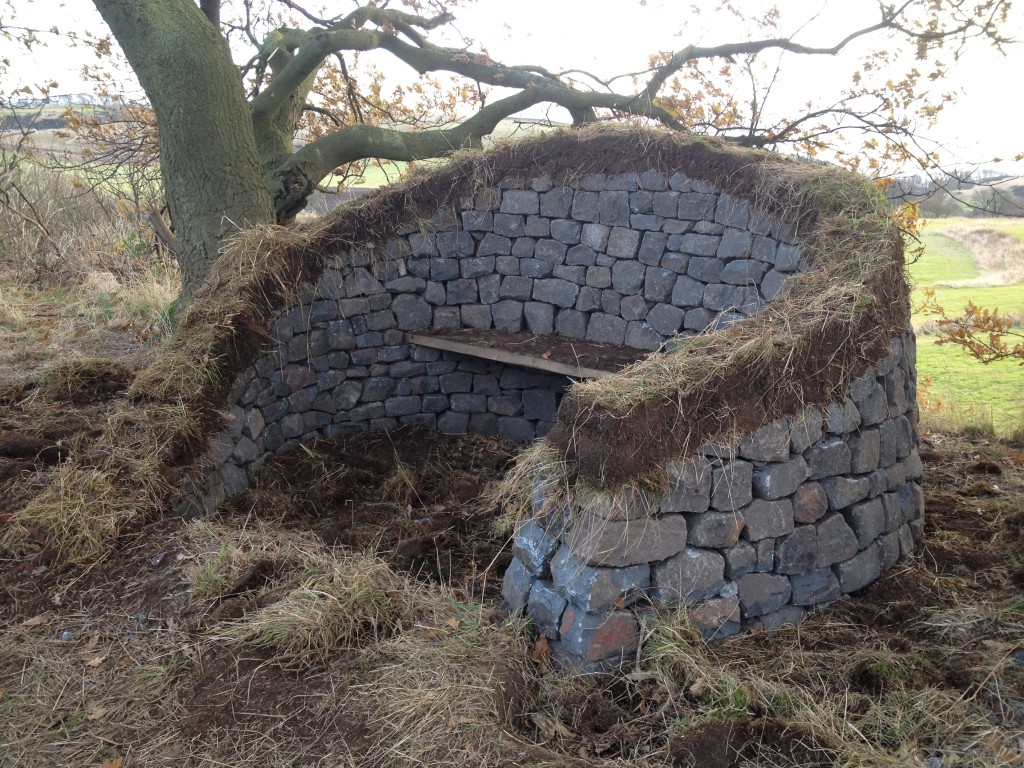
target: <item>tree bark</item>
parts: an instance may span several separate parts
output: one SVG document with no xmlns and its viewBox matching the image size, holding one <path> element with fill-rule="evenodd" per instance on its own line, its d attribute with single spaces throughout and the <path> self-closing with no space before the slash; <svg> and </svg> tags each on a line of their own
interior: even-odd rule
<svg viewBox="0 0 1024 768">
<path fill-rule="evenodd" d="M 224 240 L 242 227 L 275 222 L 274 206 L 265 182 L 244 92 L 224 39 L 192 0 L 93 0 L 118 41 L 155 110 L 161 137 L 161 166 L 170 213 L 178 238 L 177 256 L 182 276 L 182 302 L 187 304 L 219 256 Z"/>
</svg>

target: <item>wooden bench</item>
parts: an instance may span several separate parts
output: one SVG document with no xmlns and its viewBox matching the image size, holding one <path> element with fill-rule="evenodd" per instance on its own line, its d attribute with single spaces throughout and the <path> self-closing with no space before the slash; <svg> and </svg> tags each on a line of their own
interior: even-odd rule
<svg viewBox="0 0 1024 768">
<path fill-rule="evenodd" d="M 559 374 L 578 379 L 594 379 L 606 376 L 627 365 L 647 357 L 650 353 L 643 350 L 585 341 L 556 334 L 544 335 L 476 329 L 436 330 L 405 333 L 407 343 L 521 367 Z"/>
</svg>

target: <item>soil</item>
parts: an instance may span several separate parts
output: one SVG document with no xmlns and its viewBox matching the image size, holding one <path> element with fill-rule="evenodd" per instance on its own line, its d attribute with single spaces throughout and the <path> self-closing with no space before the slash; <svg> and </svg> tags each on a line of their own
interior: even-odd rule
<svg viewBox="0 0 1024 768">
<path fill-rule="evenodd" d="M 833 751 L 816 743 L 814 736 L 794 726 L 772 719 L 729 718 L 709 722 L 691 729 L 683 736 L 671 740 L 669 746 L 673 766 L 684 768 L 743 768 L 755 766 L 777 768 L 830 768 L 836 764 L 836 756 Z"/>
</svg>

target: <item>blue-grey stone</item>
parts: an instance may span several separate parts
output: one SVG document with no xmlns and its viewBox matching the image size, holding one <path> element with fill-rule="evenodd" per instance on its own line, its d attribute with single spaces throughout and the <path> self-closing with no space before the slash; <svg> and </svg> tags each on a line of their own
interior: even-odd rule
<svg viewBox="0 0 1024 768">
<path fill-rule="evenodd" d="M 652 598 L 655 602 L 668 605 L 675 605 L 685 602 L 699 602 L 718 594 L 725 586 L 724 570 L 726 561 L 721 553 L 705 549 L 687 547 L 679 553 L 653 566 L 651 573 Z"/>
<path fill-rule="evenodd" d="M 845 593 L 853 592 L 863 588 L 877 579 L 881 573 L 881 561 L 877 544 L 873 544 L 866 549 L 860 552 L 849 559 L 834 565 L 833 570 L 839 582 L 840 589 Z"/>
<path fill-rule="evenodd" d="M 697 307 L 701 307 L 705 288 L 704 284 L 690 277 L 682 275 L 677 278 L 673 291 L 671 299 L 673 305 L 683 308 Z"/>
<path fill-rule="evenodd" d="M 556 592 L 550 582 L 538 580 L 534 584 L 529 594 L 526 609 L 527 614 L 536 628 L 547 637 L 553 640 L 558 639 L 561 619 L 568 602 Z"/>
<path fill-rule="evenodd" d="M 624 295 L 632 295 L 640 292 L 644 282 L 646 268 L 643 264 L 631 260 L 617 262 L 612 269 L 612 285 L 615 290 Z"/>
<path fill-rule="evenodd" d="M 540 207 L 539 211 L 541 215 L 552 218 L 567 218 L 572 207 L 575 190 L 569 187 L 558 187 L 543 193 L 540 197 Z"/>
<path fill-rule="evenodd" d="M 830 510 L 837 511 L 844 509 L 867 497 L 870 490 L 870 480 L 866 477 L 840 477 L 823 478 L 821 482 L 827 496 Z"/>
<path fill-rule="evenodd" d="M 632 321 L 627 323 L 627 328 L 624 340 L 624 345 L 634 348 L 652 351 L 659 348 L 663 340 L 662 336 L 656 331 L 646 321 Z"/>
<path fill-rule="evenodd" d="M 510 613 L 518 613 L 526 608 L 530 592 L 536 579 L 528 570 L 523 563 L 514 557 L 504 575 L 502 587 L 502 608 Z"/>
<path fill-rule="evenodd" d="M 809 469 L 805 459 L 800 455 L 786 461 L 768 463 L 753 470 L 753 489 L 755 497 L 771 500 L 779 499 L 789 496 L 794 493 L 809 476 Z"/>
<path fill-rule="evenodd" d="M 553 264 L 563 264 L 567 250 L 567 244 L 551 239 L 541 239 L 536 242 L 534 253 L 534 257 Z"/>
<path fill-rule="evenodd" d="M 430 327 L 433 315 L 433 309 L 423 298 L 412 294 L 403 294 L 395 297 L 392 306 L 399 329 L 405 331 L 418 330 Z"/>
<path fill-rule="evenodd" d="M 581 339 L 585 338 L 588 319 L 588 315 L 575 309 L 561 309 L 557 315 L 555 323 L 555 330 L 559 333 L 565 336 Z"/>
<path fill-rule="evenodd" d="M 859 550 L 856 535 L 839 514 L 832 513 L 827 515 L 816 525 L 817 531 L 817 550 L 816 567 L 821 568 L 843 561 L 853 556 Z"/>
<path fill-rule="evenodd" d="M 508 238 L 491 233 L 487 233 L 479 245 L 476 253 L 478 258 L 497 255 L 510 255 L 513 242 Z M 464 277 L 477 276 L 466 274 L 465 261 L 464 259 L 462 272 Z M 493 259 L 490 266 L 493 270 Z"/>
<path fill-rule="evenodd" d="M 749 540 L 754 541 L 786 535 L 794 530 L 794 519 L 792 502 L 788 499 L 782 499 L 771 501 L 764 499 L 754 499 L 750 504 L 743 508 L 745 522 L 744 535 Z"/>
<path fill-rule="evenodd" d="M 519 268 L 521 276 L 532 278 L 542 278 L 549 277 L 553 271 L 553 265 L 549 262 L 542 260 L 531 258 L 521 258 Z"/>
<path fill-rule="evenodd" d="M 531 333 L 542 335 L 552 333 L 554 329 L 554 307 L 548 303 L 531 301 L 524 304 L 524 317 L 526 321 L 527 327 Z"/>
<path fill-rule="evenodd" d="M 539 196 L 537 192 L 530 190 L 503 190 L 500 210 L 503 213 L 516 214 L 539 214 Z"/>
<path fill-rule="evenodd" d="M 631 295 L 623 298 L 620 303 L 620 314 L 623 319 L 627 321 L 643 320 L 646 316 L 649 305 L 642 296 L 636 295 Z"/>
<path fill-rule="evenodd" d="M 509 300 L 504 300 L 492 305 L 491 311 L 494 327 L 498 330 L 512 332 L 518 332 L 522 329 L 523 319 L 523 304 L 521 301 Z"/>
<path fill-rule="evenodd" d="M 678 332 L 685 316 L 685 311 L 675 306 L 663 303 L 659 303 L 647 313 L 646 319 L 651 328 L 663 336 L 671 336 Z"/>
<path fill-rule="evenodd" d="M 731 511 L 739 509 L 752 501 L 752 482 L 753 466 L 747 461 L 735 460 L 722 467 L 714 470 L 712 476 L 712 489 L 711 506 L 719 511 Z"/>
<path fill-rule="evenodd" d="M 571 210 L 571 218 L 584 222 L 597 222 L 599 218 L 599 198 L 596 192 L 580 190 L 575 193 Z"/>
<path fill-rule="evenodd" d="M 606 252 L 609 256 L 619 259 L 632 259 L 636 257 L 641 235 L 638 231 L 622 227 L 614 227 L 609 234 Z"/>
<path fill-rule="evenodd" d="M 787 574 L 799 574 L 815 569 L 817 561 L 817 535 L 816 528 L 812 525 L 797 526 L 789 535 L 784 536 L 776 541 L 775 564 L 775 570 L 780 573 Z"/>
<path fill-rule="evenodd" d="M 702 256 L 690 256 L 688 260 L 687 275 L 696 280 L 706 283 L 714 283 L 718 282 L 724 265 L 719 259 Z"/>
<path fill-rule="evenodd" d="M 588 341 L 618 345 L 622 345 L 625 337 L 627 322 L 619 317 L 600 312 L 596 312 L 591 315 L 586 337 Z"/>
<path fill-rule="evenodd" d="M 586 284 L 591 287 L 600 289 L 612 287 L 611 268 L 600 266 L 592 266 L 587 268 Z"/>
<path fill-rule="evenodd" d="M 736 579 L 740 603 L 740 608 L 743 618 L 750 618 L 771 613 L 779 609 L 789 601 L 792 591 L 789 579 L 785 576 L 765 573 L 748 573 Z"/>
<path fill-rule="evenodd" d="M 517 238 L 521 238 L 526 234 L 524 217 L 520 215 L 514 215 L 503 213 L 494 214 L 493 231 L 495 235 L 513 239 Z"/>
<path fill-rule="evenodd" d="M 809 606 L 832 602 L 840 598 L 842 594 L 839 584 L 831 568 L 820 568 L 790 576 L 792 591 L 791 601 L 793 605 L 802 606 Z"/>
</svg>

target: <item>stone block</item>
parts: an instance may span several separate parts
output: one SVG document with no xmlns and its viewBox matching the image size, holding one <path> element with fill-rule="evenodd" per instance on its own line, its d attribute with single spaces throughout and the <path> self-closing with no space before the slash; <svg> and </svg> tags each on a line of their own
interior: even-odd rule
<svg viewBox="0 0 1024 768">
<path fill-rule="evenodd" d="M 543 278 L 551 276 L 553 271 L 553 265 L 547 261 L 531 258 L 522 258 L 519 262 L 519 271 L 522 276 L 532 278 Z"/>
<path fill-rule="evenodd" d="M 828 509 L 827 497 L 824 489 L 819 482 L 806 482 L 801 485 L 793 495 L 794 521 L 800 524 L 807 524 L 815 522 L 823 516 Z"/>
<path fill-rule="evenodd" d="M 540 195 L 540 206 L 539 210 L 541 215 L 553 218 L 564 218 L 568 216 L 573 204 L 573 199 L 575 192 L 571 187 L 556 187 Z"/>
<path fill-rule="evenodd" d="M 889 416 L 889 406 L 884 387 L 878 383 L 872 375 L 866 392 L 859 398 L 853 398 L 860 414 L 861 424 L 866 425 L 872 425 L 879 424 Z"/>
<path fill-rule="evenodd" d="M 580 243 L 582 225 L 578 222 L 567 219 L 560 218 L 558 219 L 553 219 L 550 224 L 550 234 L 551 238 L 568 245 L 574 245 Z"/>
<path fill-rule="evenodd" d="M 910 455 L 914 445 L 913 429 L 908 419 L 904 415 L 894 419 L 885 421 L 879 426 L 880 440 L 880 466 L 887 467 Z"/>
<path fill-rule="evenodd" d="M 710 193 L 684 192 L 679 197 L 678 218 L 693 221 L 698 221 L 713 218 L 718 199 L 718 195 Z"/>
<path fill-rule="evenodd" d="M 851 472 L 862 474 L 872 472 L 878 468 L 880 455 L 880 444 L 879 431 L 875 429 L 866 429 L 849 437 L 848 442 L 851 452 Z"/>
<path fill-rule="evenodd" d="M 659 349 L 663 341 L 662 336 L 645 321 L 633 321 L 628 323 L 624 340 L 624 344 L 629 347 L 651 351 Z"/>
<path fill-rule="evenodd" d="M 687 311 L 684 321 L 684 328 L 696 332 L 702 331 L 709 326 L 715 317 L 714 313 L 702 307 L 696 307 Z"/>
<path fill-rule="evenodd" d="M 667 463 L 665 470 L 668 482 L 668 489 L 662 499 L 662 512 L 703 512 L 709 509 L 711 502 L 711 493 L 713 474 L 710 462 L 705 457 L 701 456 L 685 460 Z"/>
<path fill-rule="evenodd" d="M 477 248 L 476 255 L 477 260 L 488 257 L 493 257 L 499 255 L 507 255 L 511 254 L 512 242 L 508 237 L 497 235 L 489 232 L 484 237 Z M 471 277 L 480 275 L 466 274 L 468 268 L 464 259 L 462 267 L 463 277 Z M 493 271 L 494 260 L 492 260 L 490 264 Z M 481 272 L 482 275 L 488 272 Z"/>
<path fill-rule="evenodd" d="M 607 288 L 611 287 L 611 269 L 607 267 L 597 266 L 592 266 L 587 268 L 586 281 L 587 286 L 599 289 Z"/>
<path fill-rule="evenodd" d="M 748 461 L 736 460 L 712 472 L 712 485 L 711 506 L 718 511 L 733 511 L 745 506 L 752 501 L 752 485 L 753 467 Z"/>
<path fill-rule="evenodd" d="M 823 518 L 816 526 L 817 530 L 817 552 L 816 567 L 821 568 L 843 561 L 853 556 L 859 550 L 856 535 L 841 515 L 833 513 Z"/>
<path fill-rule="evenodd" d="M 833 566 L 833 570 L 839 582 L 840 589 L 845 593 L 851 593 L 863 588 L 877 579 L 881 573 L 881 561 L 877 544 L 873 544 L 847 560 L 838 563 Z"/>
<path fill-rule="evenodd" d="M 804 452 L 809 471 L 809 478 L 815 480 L 849 473 L 851 470 L 852 460 L 850 448 L 846 441 L 839 437 L 829 437 L 819 441 Z"/>
<path fill-rule="evenodd" d="M 647 314 L 645 319 L 651 328 L 662 336 L 671 336 L 676 334 L 682 326 L 685 316 L 684 310 L 670 304 L 658 303 Z"/>
<path fill-rule="evenodd" d="M 842 594 L 838 580 L 831 568 L 821 568 L 790 576 L 792 591 L 791 603 L 797 606 L 812 606 L 832 602 L 840 598 Z"/>
<path fill-rule="evenodd" d="M 870 490 L 870 480 L 866 477 L 830 477 L 822 480 L 822 486 L 824 487 L 829 504 L 829 510 L 838 511 L 846 508 L 867 497 Z"/>
<path fill-rule="evenodd" d="M 817 535 L 816 528 L 812 525 L 802 525 L 794 528 L 792 533 L 776 541 L 775 564 L 775 570 L 780 573 L 787 574 L 797 574 L 814 569 L 817 562 Z"/>
<path fill-rule="evenodd" d="M 885 527 L 885 514 L 882 499 L 876 498 L 856 504 L 842 511 L 843 516 L 847 523 L 857 536 L 859 549 L 864 549 L 882 533 Z"/>
<path fill-rule="evenodd" d="M 577 490 L 576 505 L 583 513 L 599 517 L 606 520 L 621 521 L 641 519 L 647 517 L 654 517 L 658 512 L 658 499 L 649 491 L 636 485 L 626 485 L 613 492 L 602 489 L 594 489 L 584 486 Z"/>
<path fill-rule="evenodd" d="M 500 209 L 501 213 L 516 214 L 539 214 L 539 194 L 531 190 L 503 190 L 502 195 Z"/>
<path fill-rule="evenodd" d="M 588 315 L 575 309 L 561 309 L 557 315 L 555 323 L 555 330 L 559 333 L 568 337 L 581 339 L 585 338 L 588 321 Z"/>
<path fill-rule="evenodd" d="M 725 576 L 730 579 L 735 579 L 743 575 L 754 571 L 757 564 L 757 554 L 753 545 L 744 540 L 740 540 L 733 546 L 722 551 L 725 558 Z"/>
<path fill-rule="evenodd" d="M 740 629 L 740 621 L 739 600 L 738 596 L 731 596 L 712 599 L 698 605 L 691 609 L 688 614 L 691 623 L 706 641 L 720 640 L 738 633 Z"/>
<path fill-rule="evenodd" d="M 802 254 L 802 247 L 788 244 L 780 244 L 776 251 L 775 266 L 778 271 L 783 272 L 794 272 L 799 271 Z"/>
<path fill-rule="evenodd" d="M 773 632 L 787 626 L 794 626 L 804 619 L 805 612 L 803 608 L 793 605 L 785 605 L 777 610 L 758 617 L 749 623 L 749 628 L 769 632 Z"/>
<path fill-rule="evenodd" d="M 745 520 L 744 537 L 751 541 L 758 541 L 763 539 L 785 535 L 794 530 L 794 519 L 792 502 L 787 499 L 772 501 L 761 499 L 755 499 L 743 509 L 743 515 Z"/>
<path fill-rule="evenodd" d="M 390 398 L 385 401 L 385 414 L 389 417 L 397 417 L 409 415 L 420 412 L 422 405 L 422 398 L 417 395 L 409 395 Z"/>
<path fill-rule="evenodd" d="M 562 615 L 568 603 L 564 598 L 555 591 L 549 582 L 542 580 L 536 580 L 529 593 L 526 605 L 526 612 L 534 626 L 547 637 L 553 640 L 559 638 L 559 629 Z"/>
<path fill-rule="evenodd" d="M 571 218 L 583 222 L 597 222 L 599 217 L 599 198 L 596 192 L 580 190 L 575 193 L 571 210 Z"/>
<path fill-rule="evenodd" d="M 503 577 L 502 588 L 502 608 L 510 613 L 518 613 L 526 608 L 531 590 L 535 582 L 536 578 L 518 558 L 513 558 Z"/>
<path fill-rule="evenodd" d="M 526 216 L 526 234 L 531 237 L 550 237 L 550 219 L 538 216 Z"/>
<path fill-rule="evenodd" d="M 836 402 L 828 404 L 825 408 L 825 428 L 828 433 L 834 435 L 840 435 L 847 434 L 857 429 L 861 422 L 861 416 L 856 406 L 850 398 L 846 398 L 842 403 Z"/>
<path fill-rule="evenodd" d="M 619 345 L 623 344 L 627 325 L 626 321 L 619 317 L 600 312 L 596 312 L 591 315 L 586 338 L 589 341 Z"/>
<path fill-rule="evenodd" d="M 543 578 L 548 578 L 551 571 L 551 561 L 560 544 L 558 536 L 546 530 L 539 525 L 536 520 L 530 519 L 518 528 L 513 537 L 513 553 L 533 575 Z"/>
<path fill-rule="evenodd" d="M 725 586 L 724 572 L 725 562 L 723 555 L 714 551 L 687 546 L 683 551 L 653 566 L 651 573 L 652 598 L 655 602 L 668 605 L 674 605 L 685 602 L 698 602 L 718 594 Z"/>
<path fill-rule="evenodd" d="M 657 302 L 667 302 L 671 300 L 678 276 L 673 271 L 656 266 L 648 266 L 645 271 L 643 283 L 643 295 L 647 300 Z"/>
<path fill-rule="evenodd" d="M 540 302 L 528 302 L 524 304 L 524 316 L 528 330 L 533 334 L 542 335 L 551 334 L 554 330 L 554 308 L 551 304 Z"/>
<path fill-rule="evenodd" d="M 756 497 L 771 500 L 778 499 L 792 495 L 808 477 L 810 471 L 806 462 L 802 456 L 797 456 L 789 460 L 770 463 L 754 469 L 753 476 L 753 492 Z M 790 442 L 788 432 L 786 436 L 786 443 Z M 742 451 L 742 442 L 740 449 Z"/>
<path fill-rule="evenodd" d="M 466 413 L 459 413 L 452 411 L 448 411 L 438 415 L 437 422 L 437 427 L 438 431 L 448 434 L 467 434 L 469 429 L 470 414 Z"/>
<path fill-rule="evenodd" d="M 743 436 L 738 443 L 738 452 L 741 457 L 758 462 L 780 462 L 789 457 L 790 441 L 789 423 L 787 419 L 779 419 L 763 426 L 753 432 Z"/>
<path fill-rule="evenodd" d="M 534 252 L 535 258 L 549 263 L 553 265 L 559 264 L 563 264 L 567 250 L 566 244 L 552 239 L 541 239 L 536 242 Z"/>
<path fill-rule="evenodd" d="M 742 618 L 752 618 L 777 611 L 788 602 L 792 593 L 790 582 L 786 576 L 764 573 L 749 573 L 737 579 L 738 593 Z"/>
<path fill-rule="evenodd" d="M 580 286 L 569 281 L 557 278 L 534 280 L 532 299 L 565 308 L 573 307 L 580 290 Z"/>
<path fill-rule="evenodd" d="M 596 252 L 605 252 L 611 230 L 610 226 L 594 223 L 587 223 L 582 226 L 580 243 L 584 246 L 588 247 Z"/>
<path fill-rule="evenodd" d="M 587 285 L 581 288 L 575 307 L 579 311 L 588 313 L 597 310 L 601 308 L 601 289 Z M 590 281 L 590 270 L 597 269 L 608 269 L 599 267 L 592 267 L 588 269 L 588 275 L 587 280 Z M 610 272 L 608 282 L 610 285 Z"/>
<path fill-rule="evenodd" d="M 882 572 L 888 571 L 897 563 L 900 558 L 901 549 L 899 539 L 898 529 L 880 536 L 877 543 L 879 554 L 880 568 Z"/>
<path fill-rule="evenodd" d="M 623 226 L 628 227 L 630 223 L 630 207 L 629 194 L 624 191 L 603 191 L 599 193 L 598 212 L 598 221 L 602 224 L 614 226 Z"/>
<path fill-rule="evenodd" d="M 533 423 L 523 418 L 507 417 L 498 417 L 498 434 L 504 439 L 516 444 L 524 444 L 532 442 L 535 439 L 536 435 Z"/>
<path fill-rule="evenodd" d="M 639 648 L 640 636 L 637 620 L 631 612 L 619 610 L 606 614 L 587 613 L 570 604 L 564 611 L 560 629 L 560 650 L 579 658 L 586 662 L 621 661 L 633 656 Z"/>
<path fill-rule="evenodd" d="M 701 307 L 706 286 L 701 282 L 691 277 L 683 275 L 678 277 L 674 286 L 671 298 L 673 305 L 683 308 L 694 307 Z"/>
<path fill-rule="evenodd" d="M 587 565 L 573 554 L 568 547 L 562 546 L 551 561 L 551 576 L 555 590 L 574 605 L 589 612 L 598 613 L 615 607 L 622 608 L 644 597 L 645 593 L 651 582 L 651 569 L 647 563 L 624 568 L 593 567 Z"/>
<path fill-rule="evenodd" d="M 740 533 L 744 526 L 744 515 L 738 512 L 709 512 L 687 514 L 688 543 L 695 547 L 721 548 L 734 546 L 739 539 Z"/>
<path fill-rule="evenodd" d="M 821 412 L 813 407 L 803 411 L 791 419 L 790 427 L 791 449 L 793 453 L 802 453 L 821 438 L 823 433 L 823 418 Z"/>
<path fill-rule="evenodd" d="M 521 238 L 525 237 L 525 218 L 521 215 L 515 215 L 500 213 L 496 213 L 494 217 L 493 233 L 496 235 L 512 239 Z"/>
<path fill-rule="evenodd" d="M 595 515 L 579 514 L 563 538 L 574 554 L 589 565 L 621 567 L 666 559 L 680 552 L 686 545 L 686 521 L 681 515 L 672 514 L 629 521 L 607 521 Z"/>
<path fill-rule="evenodd" d="M 628 228 L 616 226 L 612 229 L 609 235 L 605 252 L 610 256 L 617 259 L 634 259 L 637 254 L 641 236 L 640 232 Z"/>
<path fill-rule="evenodd" d="M 590 267 L 596 264 L 597 254 L 593 249 L 585 245 L 580 244 L 569 248 L 566 254 L 565 260 L 565 264 L 571 266 L 577 266 Z"/>
<path fill-rule="evenodd" d="M 502 331 L 518 332 L 522 329 L 524 313 L 523 310 L 524 305 L 522 301 L 504 300 L 494 304 L 491 308 L 491 313 L 495 329 Z"/>
</svg>

